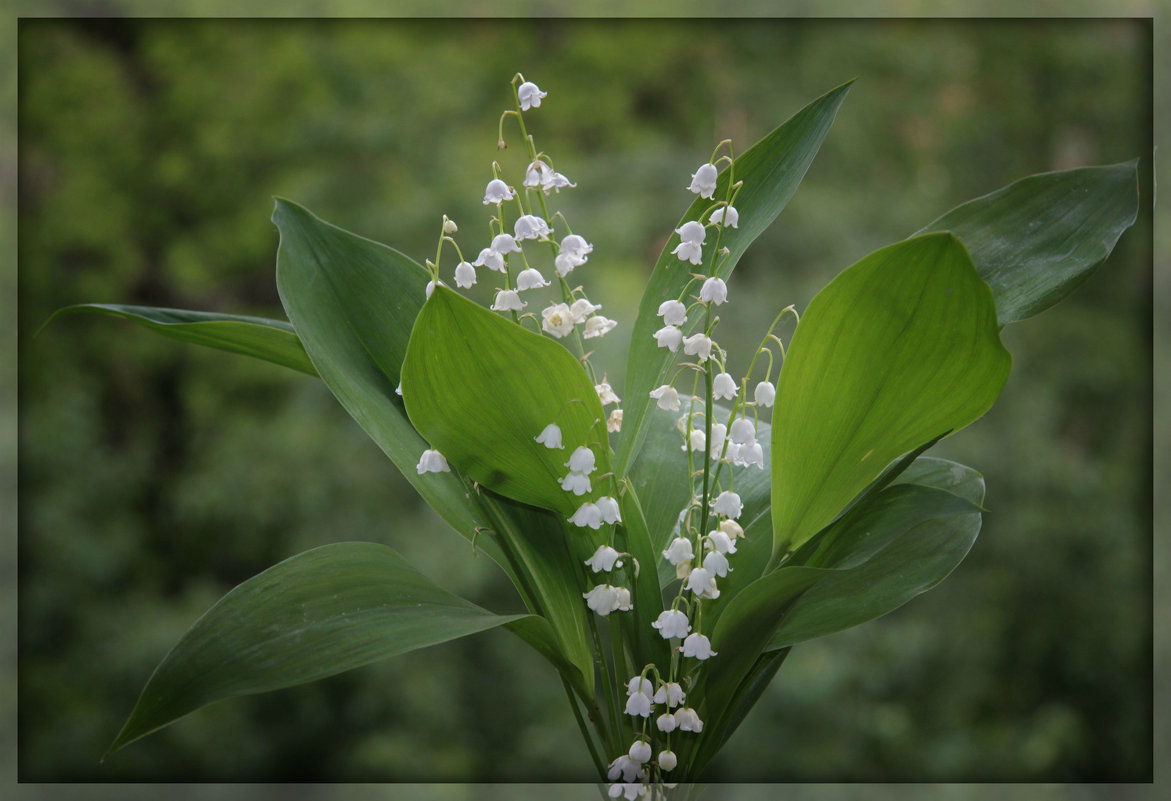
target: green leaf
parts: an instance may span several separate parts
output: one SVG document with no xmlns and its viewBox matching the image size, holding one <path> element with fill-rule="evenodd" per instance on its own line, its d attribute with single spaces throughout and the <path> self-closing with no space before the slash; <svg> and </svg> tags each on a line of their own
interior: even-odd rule
<svg viewBox="0 0 1171 801">
<path fill-rule="evenodd" d="M 183 341 L 250 356 L 316 376 L 316 371 L 308 358 L 294 329 L 288 322 L 257 317 L 129 305 L 104 304 L 79 304 L 60 309 L 46 322 L 45 327 L 59 317 L 80 313 L 96 313 L 129 320 L 164 336 Z"/>
<path fill-rule="evenodd" d="M 939 489 L 912 484 L 895 484 L 836 524 L 844 532 L 836 540 L 844 546 L 833 557 L 830 573 L 792 603 L 769 640 L 768 649 L 777 649 L 840 631 L 887 614 L 945 579 L 965 557 L 977 537 L 982 519 L 978 507 L 961 497 Z M 771 575 L 796 568 L 782 568 Z"/>
<path fill-rule="evenodd" d="M 352 542 L 322 546 L 286 560 L 235 587 L 195 623 L 155 670 L 109 753 L 215 700 L 287 687 L 332 675 L 381 659 L 521 620 L 523 616 L 497 616 L 439 588 L 388 547 L 374 543 Z"/>
<path fill-rule="evenodd" d="M 965 243 L 979 274 L 992 288 L 1000 326 L 1029 317 L 1055 304 L 1079 286 L 1109 255 L 1124 230 L 1135 222 L 1138 207 L 1137 161 L 1029 176 L 994 192 L 960 205 L 918 232 L 951 231 Z"/>
<path fill-rule="evenodd" d="M 410 340 L 402 378 L 407 411 L 415 428 L 461 472 L 502 495 L 569 516 L 584 502 L 615 494 L 599 476 L 608 473 L 608 444 L 604 413 L 593 384 L 579 361 L 560 344 L 480 306 L 440 285 L 420 312 Z M 567 475 L 569 455 L 579 446 L 591 447 L 596 459 L 591 491 L 581 496 L 565 491 L 558 482 Z M 534 439 L 552 422 L 560 427 L 564 448 L 549 448 Z"/>
<path fill-rule="evenodd" d="M 922 444 L 973 422 L 992 405 L 1009 374 L 1011 359 L 999 340 L 995 309 L 989 289 L 978 277 L 962 244 L 951 233 L 927 234 L 880 249 L 844 271 L 813 299 L 796 329 L 780 374 L 771 435 L 774 557 L 796 548 L 832 521 L 843 507 L 896 458 Z"/>
<path fill-rule="evenodd" d="M 756 237 L 776 218 L 792 196 L 813 160 L 849 88 L 848 82 L 814 101 L 738 157 L 735 162 L 735 178 L 744 183 L 735 204 L 739 214 L 739 227 L 725 232 L 720 243 L 731 251 L 718 272 L 726 280 L 742 254 Z M 664 383 L 664 376 L 674 362 L 675 355 L 656 345 L 652 333 L 662 326 L 656 310 L 664 300 L 679 298 L 691 277 L 692 265 L 682 262 L 671 252 L 680 239 L 673 234 L 659 257 L 644 293 L 632 332 L 632 341 L 626 374 L 623 435 L 616 450 L 615 467 L 619 475 L 626 475 L 646 435 L 650 406 L 649 391 Z M 697 219 L 710 205 L 712 201 L 696 198 L 678 224 Z M 714 198 L 723 198 L 728 184 L 728 170 L 720 174 Z M 700 321 L 697 314 L 688 322 L 693 328 Z M 707 254 L 713 245 L 704 246 Z"/>
</svg>

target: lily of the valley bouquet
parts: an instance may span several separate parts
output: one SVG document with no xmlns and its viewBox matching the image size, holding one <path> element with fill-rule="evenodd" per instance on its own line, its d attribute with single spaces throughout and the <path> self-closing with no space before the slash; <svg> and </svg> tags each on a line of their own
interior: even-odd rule
<svg viewBox="0 0 1171 801">
<path fill-rule="evenodd" d="M 719 318 L 736 304 L 729 280 L 740 255 L 784 208 L 813 159 L 849 86 L 826 93 L 742 154 L 723 140 L 678 185 L 690 202 L 651 273 L 635 321 L 609 319 L 605 299 L 588 287 L 595 254 L 587 221 L 568 220 L 557 201 L 577 186 L 529 132 L 550 96 L 518 74 L 496 135 L 528 151 L 523 175 L 484 165 L 484 223 L 441 217 L 435 254 L 421 265 L 396 250 L 327 224 L 293 202 L 277 201 L 277 285 L 289 321 L 154 308 L 88 305 L 70 308 L 125 316 L 168 336 L 257 357 L 317 376 L 446 522 L 501 566 L 529 613 L 500 616 L 442 590 L 383 544 L 333 543 L 293 556 L 234 588 L 193 625 L 153 673 L 111 751 L 217 699 L 295 685 L 425 646 L 502 626 L 546 659 L 559 678 L 598 775 L 610 796 L 633 799 L 696 779 L 754 706 L 793 646 L 879 617 L 940 582 L 963 560 L 980 529 L 984 482 L 974 469 L 923 454 L 932 444 L 979 418 L 996 399 L 1011 370 L 1000 330 L 1059 301 L 1104 260 L 1137 213 L 1136 162 L 1036 175 L 969 202 L 840 272 L 802 311 L 776 298 L 776 315 L 753 352 L 727 352 L 720 344 Z M 625 387 L 612 386 L 590 347 L 621 325 L 631 325 Z M 488 309 L 464 294 L 492 288 Z"/>
</svg>

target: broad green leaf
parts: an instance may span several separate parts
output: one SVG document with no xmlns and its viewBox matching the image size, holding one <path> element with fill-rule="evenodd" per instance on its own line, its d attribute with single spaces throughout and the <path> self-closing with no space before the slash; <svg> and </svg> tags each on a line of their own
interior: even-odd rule
<svg viewBox="0 0 1171 801">
<path fill-rule="evenodd" d="M 104 304 L 80 304 L 60 309 L 46 322 L 46 326 L 58 317 L 80 313 L 97 313 L 126 319 L 170 338 L 254 357 L 315 376 L 316 371 L 308 358 L 294 329 L 288 322 L 257 317 L 130 305 Z"/>
<path fill-rule="evenodd" d="M 796 548 L 818 532 L 897 457 L 937 437 L 959 429 L 978 418 L 992 405 L 1009 374 L 1011 358 L 1000 342 L 994 304 L 988 286 L 978 277 L 962 244 L 951 233 L 927 234 L 880 249 L 841 273 L 811 301 L 794 334 L 780 374 L 772 428 L 772 514 L 775 556 Z"/>
<path fill-rule="evenodd" d="M 1138 217 L 1137 161 L 1029 176 L 992 193 L 960 205 L 918 232 L 951 231 L 964 242 L 981 277 L 991 286 L 1001 327 L 1047 309 L 1074 290 L 1107 258 L 1124 230 Z"/>
<path fill-rule="evenodd" d="M 896 484 L 884 491 L 875 501 L 838 522 L 847 532 L 839 541 L 853 543 L 856 547 L 835 561 L 829 575 L 795 600 L 772 635 L 767 648 L 776 649 L 840 631 L 886 614 L 944 580 L 968 553 L 979 532 L 981 521 L 979 508 L 963 498 L 939 489 L 912 484 Z"/>
<path fill-rule="evenodd" d="M 273 217 L 281 235 L 277 264 L 278 289 L 288 315 L 324 382 L 347 410 L 433 508 L 458 532 L 474 541 L 507 571 L 519 589 L 534 584 L 524 598 L 550 620 L 567 659 L 580 668 L 592 689 L 592 663 L 583 632 L 584 603 L 571 593 L 581 569 L 554 532 L 560 529 L 549 515 L 477 492 L 458 472 L 417 474 L 416 463 L 428 444 L 415 430 L 395 389 L 412 327 L 425 299 L 426 270 L 395 250 L 323 222 L 296 204 L 278 199 Z"/>
<path fill-rule="evenodd" d="M 735 162 L 735 179 L 744 183 L 735 204 L 739 214 L 739 228 L 726 230 L 719 244 L 731 251 L 718 272 L 726 280 L 745 250 L 777 216 L 791 198 L 813 160 L 850 86 L 849 82 L 814 101 L 739 156 Z M 663 325 L 656 312 L 662 301 L 679 298 L 691 277 L 692 265 L 682 262 L 671 252 L 680 239 L 673 233 L 659 257 L 643 295 L 632 333 L 632 342 L 627 366 L 623 434 L 616 451 L 615 468 L 619 475 L 626 475 L 651 423 L 649 391 L 662 383 L 676 356 L 657 346 L 652 333 Z M 714 202 L 697 197 L 678 224 L 697 219 Z M 721 172 L 714 197 L 722 200 L 728 185 L 728 170 Z M 705 255 L 715 253 L 714 234 L 710 233 Z M 699 317 L 693 314 L 688 326 L 698 325 Z"/>
<path fill-rule="evenodd" d="M 983 504 L 985 489 L 984 477 L 971 467 L 948 460 L 936 457 L 920 456 L 891 483 L 896 484 L 914 484 L 945 490 L 966 500 L 973 505 L 979 507 Z"/>
<path fill-rule="evenodd" d="M 571 515 L 584 503 L 605 495 L 616 496 L 609 481 L 598 477 L 609 473 L 605 417 L 594 386 L 579 361 L 560 344 L 480 306 L 439 285 L 418 315 L 407 351 L 402 384 L 407 411 L 414 426 L 454 466 L 479 483 L 517 501 Z M 565 490 L 558 482 L 567 475 L 569 455 L 579 446 L 591 448 L 596 458 L 591 490 L 581 496 Z M 550 423 L 560 426 L 563 448 L 550 448 L 535 440 Z"/>
<path fill-rule="evenodd" d="M 385 545 L 351 542 L 322 546 L 286 560 L 235 587 L 198 620 L 157 667 L 109 751 L 113 751 L 213 701 L 292 686 L 365 665 L 373 661 L 522 620 L 523 616 L 497 616 L 437 587 Z"/>
</svg>

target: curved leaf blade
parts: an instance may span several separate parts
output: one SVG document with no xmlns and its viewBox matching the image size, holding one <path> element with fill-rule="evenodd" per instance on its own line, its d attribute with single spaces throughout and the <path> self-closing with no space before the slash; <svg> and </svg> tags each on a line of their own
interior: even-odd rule
<svg viewBox="0 0 1171 801">
<path fill-rule="evenodd" d="M 981 277 L 990 285 L 996 301 L 998 320 L 1001 326 L 1027 318 L 1055 304 L 1079 286 L 1108 257 L 1123 232 L 1136 221 L 1138 208 L 1137 159 L 1129 162 L 1033 175 L 955 208 L 917 232 L 950 231 L 964 242 Z"/>
<path fill-rule="evenodd" d="M 502 625 L 515 624 L 525 616 L 497 616 L 437 587 L 385 545 L 351 542 L 323 546 L 289 558 L 232 589 L 193 625 L 154 671 L 123 728 L 109 748 L 109 753 L 216 700 L 288 687 L 339 673 L 378 660 Z"/>
<path fill-rule="evenodd" d="M 943 434 L 960 429 L 983 414 L 996 399 L 1010 371 L 1011 358 L 1000 342 L 995 308 L 988 286 L 978 277 L 962 244 L 950 232 L 921 236 L 880 249 L 844 271 L 812 300 L 796 329 L 780 374 L 772 428 L 772 516 L 775 554 L 797 548 L 834 519 L 842 508 L 900 455 Z"/>
<path fill-rule="evenodd" d="M 735 176 L 744 183 L 735 204 L 739 214 L 739 228 L 725 230 L 722 243 L 730 252 L 720 269 L 720 276 L 726 280 L 749 245 L 779 214 L 796 190 L 817 153 L 851 85 L 851 81 L 827 93 L 811 103 L 739 156 L 735 162 Z M 690 278 L 691 270 L 671 252 L 680 239 L 673 233 L 660 255 L 643 295 L 632 333 L 632 342 L 627 366 L 623 431 L 615 454 L 615 467 L 619 475 L 626 475 L 645 437 L 650 407 L 649 391 L 660 384 L 673 361 L 673 355 L 656 345 L 652 333 L 662 326 L 656 312 L 663 300 L 679 298 Z M 678 227 L 687 221 L 697 219 L 713 201 L 697 198 L 682 217 Z M 719 175 L 715 197 L 723 198 L 728 182 L 728 170 Z"/>
<path fill-rule="evenodd" d="M 596 478 L 609 472 L 605 417 L 596 390 L 579 361 L 563 346 L 478 305 L 443 286 L 438 286 L 419 314 L 410 339 L 402 375 L 403 393 L 409 418 L 419 432 L 459 470 L 481 484 L 514 500 L 571 515 L 582 503 L 613 494 Z M 568 474 L 568 457 L 578 446 L 589 446 L 596 456 L 591 491 L 579 496 L 564 490 L 558 482 Z M 560 426 L 564 448 L 550 449 L 534 439 L 552 422 Z"/>
<path fill-rule="evenodd" d="M 94 303 L 70 306 L 57 310 L 44 326 L 63 316 L 81 313 L 101 314 L 128 320 L 169 338 L 253 357 L 293 369 L 314 376 L 318 375 L 292 326 L 286 321 L 249 316 L 131 305 Z"/>
</svg>

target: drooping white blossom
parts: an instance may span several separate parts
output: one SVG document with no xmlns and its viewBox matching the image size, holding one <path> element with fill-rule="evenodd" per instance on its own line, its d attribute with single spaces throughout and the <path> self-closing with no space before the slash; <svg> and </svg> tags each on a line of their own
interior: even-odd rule
<svg viewBox="0 0 1171 801">
<path fill-rule="evenodd" d="M 727 432 L 727 428 L 725 424 L 721 423 L 713 423 L 711 434 L 712 444 L 711 449 L 712 457 L 718 459 L 723 449 Z"/>
<path fill-rule="evenodd" d="M 420 459 L 417 465 L 417 473 L 420 475 L 433 472 L 450 472 L 450 468 L 445 458 L 438 450 L 432 449 L 426 449 L 421 455 Z"/>
<path fill-rule="evenodd" d="M 696 355 L 701 362 L 706 361 L 710 356 L 711 350 L 713 343 L 709 337 L 701 333 L 698 333 L 683 339 L 684 354 L 689 355 Z"/>
<path fill-rule="evenodd" d="M 563 303 L 559 303 L 542 309 L 542 329 L 556 338 L 561 338 L 572 332 L 574 322 L 570 307 Z"/>
<path fill-rule="evenodd" d="M 491 249 L 502 255 L 514 252 L 521 252 L 521 249 L 517 243 L 517 241 L 512 235 L 505 233 L 501 233 L 494 237 L 490 246 Z"/>
<path fill-rule="evenodd" d="M 704 198 L 711 199 L 716 188 L 718 173 L 717 168 L 710 162 L 700 166 L 693 175 L 688 190 Z"/>
<path fill-rule="evenodd" d="M 657 730 L 667 733 L 674 731 L 677 725 L 673 714 L 669 712 L 659 715 L 655 722 Z"/>
<path fill-rule="evenodd" d="M 678 300 L 667 300 L 660 304 L 657 314 L 662 317 L 665 325 L 672 326 L 679 326 L 686 322 L 686 306 Z"/>
<path fill-rule="evenodd" d="M 649 397 L 656 400 L 658 408 L 670 411 L 679 411 L 680 405 L 677 391 L 672 387 L 668 385 L 663 385 L 649 392 Z"/>
<path fill-rule="evenodd" d="M 571 471 L 568 475 L 557 481 L 564 491 L 571 492 L 576 496 L 580 496 L 590 492 L 592 488 L 590 480 L 588 476 L 584 474 Z"/>
<path fill-rule="evenodd" d="M 713 550 L 705 556 L 701 566 L 711 574 L 717 577 L 726 577 L 730 569 L 726 555 L 718 550 Z"/>
<path fill-rule="evenodd" d="M 611 386 L 607 381 L 603 381 L 602 383 L 595 385 L 595 390 L 602 405 L 604 406 L 613 403 L 619 403 L 620 399 L 613 391 Z"/>
<path fill-rule="evenodd" d="M 735 520 L 729 519 L 725 519 L 720 522 L 719 530 L 728 537 L 729 541 L 733 543 L 736 538 L 743 538 L 745 535 L 743 529 Z M 734 544 L 733 546 L 728 552 L 735 552 Z"/>
<path fill-rule="evenodd" d="M 736 381 L 731 375 L 725 372 L 721 372 L 713 378 L 713 398 L 730 400 L 736 397 L 739 391 Z"/>
<path fill-rule="evenodd" d="M 657 759 L 658 764 L 661 770 L 666 771 L 672 771 L 677 765 L 677 756 L 672 750 L 664 750 L 659 752 Z"/>
<path fill-rule="evenodd" d="M 720 594 L 714 577 L 708 570 L 702 568 L 695 568 L 689 573 L 685 583 L 684 589 L 693 592 L 697 597 L 713 599 L 718 598 Z"/>
<path fill-rule="evenodd" d="M 752 420 L 745 417 L 741 417 L 733 421 L 731 425 L 730 434 L 732 441 L 741 445 L 748 445 L 754 443 L 756 435 L 755 429 L 755 425 Z"/>
<path fill-rule="evenodd" d="M 659 704 L 665 704 L 672 709 L 680 705 L 685 700 L 686 696 L 681 685 L 677 682 L 667 682 L 658 688 L 653 697 L 654 703 Z"/>
<path fill-rule="evenodd" d="M 717 497 L 713 504 L 713 510 L 718 515 L 734 518 L 738 518 L 742 512 L 743 506 L 741 499 L 738 493 L 731 491 L 723 491 Z"/>
<path fill-rule="evenodd" d="M 621 431 L 623 416 L 623 410 L 619 409 L 615 409 L 610 412 L 606 422 L 607 432 L 614 433 Z"/>
<path fill-rule="evenodd" d="M 692 220 L 686 222 L 675 231 L 683 242 L 699 244 L 704 244 L 706 240 L 706 230 L 705 226 L 697 221 Z"/>
<path fill-rule="evenodd" d="M 600 572 L 610 572 L 616 565 L 621 566 L 620 558 L 621 554 L 612 547 L 605 545 L 601 545 L 589 559 L 585 560 L 585 564 L 591 568 L 595 573 Z"/>
<path fill-rule="evenodd" d="M 516 290 L 499 290 L 491 307 L 492 311 L 520 311 L 528 304 L 521 301 Z"/>
<path fill-rule="evenodd" d="M 690 540 L 684 537 L 676 537 L 662 553 L 668 562 L 673 565 L 677 565 L 692 560 L 694 556 L 692 544 Z"/>
<path fill-rule="evenodd" d="M 547 92 L 541 91 L 537 85 L 530 81 L 524 81 L 517 89 L 517 95 L 521 109 L 526 111 L 532 108 L 540 107 L 542 98 L 547 97 Z"/>
<path fill-rule="evenodd" d="M 428 299 L 430 298 L 433 292 L 436 285 L 436 281 L 431 281 L 426 285 L 425 292 L 425 298 Z"/>
<path fill-rule="evenodd" d="M 650 695 L 641 692 L 637 692 L 629 696 L 625 708 L 625 714 L 646 718 L 649 717 L 652 706 L 652 701 Z"/>
<path fill-rule="evenodd" d="M 676 352 L 683 338 L 681 329 L 672 325 L 667 325 L 655 332 L 654 336 L 659 347 L 666 347 L 672 352 Z"/>
<path fill-rule="evenodd" d="M 642 782 L 613 783 L 608 787 L 607 791 L 609 798 L 618 798 L 619 795 L 623 796 L 624 801 L 633 801 L 647 795 L 649 791 L 649 785 Z"/>
<path fill-rule="evenodd" d="M 504 272 L 506 271 L 503 255 L 490 247 L 481 250 L 476 260 L 472 262 L 472 266 L 483 266 L 495 271 Z"/>
<path fill-rule="evenodd" d="M 574 525 L 583 528 L 588 527 L 595 530 L 600 529 L 602 522 L 601 512 L 593 502 L 586 502 L 581 505 L 567 521 Z"/>
<path fill-rule="evenodd" d="M 703 263 L 702 241 L 683 240 L 672 250 L 672 254 L 677 256 L 682 261 L 686 261 L 698 266 Z"/>
<path fill-rule="evenodd" d="M 603 496 L 596 501 L 596 505 L 604 522 L 610 524 L 622 523 L 620 509 L 617 500 L 609 496 Z"/>
<path fill-rule="evenodd" d="M 515 240 L 519 242 L 530 239 L 537 239 L 546 240 L 551 231 L 546 220 L 531 214 L 519 216 L 514 225 Z"/>
<path fill-rule="evenodd" d="M 562 433 L 558 425 L 551 423 L 544 428 L 539 435 L 534 438 L 537 442 L 544 445 L 550 449 L 560 449 L 563 447 L 562 442 Z"/>
<path fill-rule="evenodd" d="M 565 465 L 572 471 L 588 475 L 595 469 L 596 459 L 594 452 L 589 448 L 585 446 L 579 446 L 572 453 L 569 460 Z"/>
<path fill-rule="evenodd" d="M 685 637 L 690 631 L 690 625 L 687 615 L 682 611 L 671 609 L 661 613 L 656 620 L 651 623 L 652 627 L 657 629 L 664 639 L 670 639 L 674 637 Z"/>
<path fill-rule="evenodd" d="M 710 547 L 717 553 L 723 554 L 736 553 L 736 548 L 734 538 L 723 527 L 721 523 L 721 528 L 709 532 L 707 541 Z M 734 521 L 728 520 L 726 522 L 731 522 L 739 530 L 739 525 Z"/>
<path fill-rule="evenodd" d="M 587 318 L 597 310 L 601 309 L 601 305 L 592 304 L 588 299 L 581 298 L 574 301 L 569 307 L 572 319 L 575 324 L 584 322 Z"/>
<path fill-rule="evenodd" d="M 699 297 L 702 302 L 710 302 L 715 305 L 719 305 L 727 301 L 727 287 L 725 282 L 721 278 L 713 276 L 706 279 L 701 287 Z"/>
<path fill-rule="evenodd" d="M 556 261 L 558 272 L 564 275 L 575 267 L 585 263 L 588 259 L 588 255 L 593 251 L 593 246 L 580 235 L 569 234 L 562 239 Z M 562 269 L 563 260 L 567 269 Z"/>
<path fill-rule="evenodd" d="M 458 227 L 454 220 L 452 220 L 445 215 L 444 214 L 442 229 L 444 234 L 449 236 L 458 232 Z"/>
<path fill-rule="evenodd" d="M 650 744 L 645 741 L 640 739 L 633 742 L 628 751 L 628 755 L 633 760 L 641 764 L 650 761 L 652 754 L 652 750 Z"/>
<path fill-rule="evenodd" d="M 713 211 L 709 217 L 710 223 L 721 223 L 731 228 L 738 228 L 738 212 L 732 205 L 725 208 L 722 207 Z"/>
<path fill-rule="evenodd" d="M 512 200 L 515 196 L 514 190 L 507 185 L 503 180 L 497 178 L 491 180 L 487 185 L 483 202 L 486 205 L 498 204 Z"/>
<path fill-rule="evenodd" d="M 598 315 L 594 315 L 587 319 L 582 337 L 586 339 L 603 336 L 617 326 L 617 321 Z"/>
<path fill-rule="evenodd" d="M 754 440 L 751 443 L 740 445 L 732 464 L 739 466 L 754 466 L 760 469 L 764 469 L 764 460 L 763 449 L 761 445 L 758 441 Z"/>
<path fill-rule="evenodd" d="M 629 696 L 634 694 L 640 692 L 649 696 L 653 691 L 653 685 L 649 678 L 638 675 L 631 678 L 626 685 L 626 694 Z"/>
<path fill-rule="evenodd" d="M 769 407 L 773 406 L 776 395 L 776 390 L 774 385 L 767 381 L 761 381 L 756 386 L 754 390 L 754 399 L 757 404 L 764 407 Z"/>
<path fill-rule="evenodd" d="M 680 730 L 685 731 L 698 732 L 702 731 L 703 723 L 694 709 L 686 707 L 676 711 L 674 714 Z"/>
<path fill-rule="evenodd" d="M 623 754 L 608 765 L 607 778 L 611 781 L 615 781 L 620 777 L 626 782 L 634 782 L 640 778 L 644 772 L 641 764 L 631 759 L 629 755 Z M 622 792 L 619 792 L 611 797 L 616 797 Z"/>
<path fill-rule="evenodd" d="M 549 286 L 550 282 L 544 279 L 538 270 L 531 268 L 527 268 L 519 273 L 517 277 L 517 290 L 522 291 Z"/>
<path fill-rule="evenodd" d="M 696 451 L 701 452 L 705 450 L 706 444 L 706 432 L 702 429 L 692 429 L 689 433 L 688 438 L 688 442 L 691 451 Z"/>
<path fill-rule="evenodd" d="M 454 273 L 454 279 L 457 287 L 462 288 L 469 288 L 475 285 L 476 281 L 476 273 L 473 265 L 465 261 L 460 261 L 456 267 Z"/>
<path fill-rule="evenodd" d="M 629 592 L 626 588 L 603 584 L 594 587 L 582 596 L 587 602 L 587 606 L 596 613 L 602 616 L 606 616 L 615 611 L 630 609 Z"/>
<path fill-rule="evenodd" d="M 684 657 L 688 657 L 695 658 L 702 661 L 718 654 L 718 652 L 713 651 L 708 637 L 698 633 L 691 633 L 684 641 L 681 652 Z"/>
<path fill-rule="evenodd" d="M 526 170 L 526 174 L 523 182 L 523 186 L 537 188 L 542 184 L 552 172 L 552 168 L 541 159 L 537 159 L 529 164 Z"/>
</svg>

